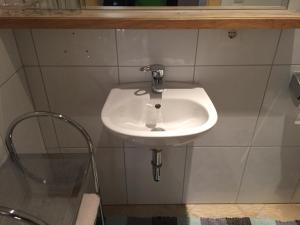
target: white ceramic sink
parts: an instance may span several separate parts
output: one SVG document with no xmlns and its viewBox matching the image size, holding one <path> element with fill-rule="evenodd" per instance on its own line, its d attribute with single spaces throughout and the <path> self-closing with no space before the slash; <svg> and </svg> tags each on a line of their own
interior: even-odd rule
<svg viewBox="0 0 300 225">
<path fill-rule="evenodd" d="M 147 83 L 131 83 L 133 84 L 122 85 L 111 90 L 102 111 L 101 117 L 102 121 L 107 128 L 116 134 L 126 139 L 149 146 L 160 146 L 185 144 L 192 141 L 202 133 L 210 129 L 216 124 L 218 116 L 215 107 L 204 89 L 191 84 L 171 83 L 165 84 L 163 94 L 154 94 L 151 90 L 151 84 Z"/>
</svg>

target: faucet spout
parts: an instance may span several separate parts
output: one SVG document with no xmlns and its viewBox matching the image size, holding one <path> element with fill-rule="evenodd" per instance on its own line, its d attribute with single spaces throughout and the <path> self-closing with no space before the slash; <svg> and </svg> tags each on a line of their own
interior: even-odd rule
<svg viewBox="0 0 300 225">
<path fill-rule="evenodd" d="M 163 88 L 163 79 L 165 71 L 165 67 L 163 65 L 156 64 L 147 66 L 141 68 L 141 71 L 146 72 L 150 71 L 152 74 L 152 91 L 155 93 L 162 93 L 164 89 Z"/>
<path fill-rule="evenodd" d="M 153 78 L 152 83 L 152 91 L 155 93 L 162 93 L 164 89 L 163 87 L 163 83 L 164 83 L 162 78 Z"/>
</svg>

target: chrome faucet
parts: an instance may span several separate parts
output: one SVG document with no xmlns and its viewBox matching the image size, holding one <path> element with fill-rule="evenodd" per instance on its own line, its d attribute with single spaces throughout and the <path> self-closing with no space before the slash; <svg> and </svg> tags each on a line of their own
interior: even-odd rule
<svg viewBox="0 0 300 225">
<path fill-rule="evenodd" d="M 163 79 L 165 71 L 165 67 L 163 65 L 157 64 L 152 64 L 154 65 L 150 65 L 142 67 L 140 70 L 144 72 L 149 72 L 149 70 L 152 74 L 152 91 L 155 93 L 162 93 L 164 89 L 163 88 Z"/>
</svg>

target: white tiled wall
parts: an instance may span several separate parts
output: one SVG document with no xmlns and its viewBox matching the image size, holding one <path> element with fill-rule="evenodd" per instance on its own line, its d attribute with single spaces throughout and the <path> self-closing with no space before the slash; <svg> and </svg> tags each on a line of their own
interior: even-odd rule
<svg viewBox="0 0 300 225">
<path fill-rule="evenodd" d="M 182 193 L 186 152 L 186 147 L 178 148 L 166 149 L 162 152 L 162 156 L 161 181 L 159 182 L 154 182 L 152 175 L 152 167 L 149 161 L 152 157 L 152 152 L 146 148 L 125 148 L 125 163 L 127 179 L 128 203 L 131 204 L 175 204 L 182 201 Z"/>
<path fill-rule="evenodd" d="M 117 30 L 17 30 L 16 34 L 30 89 L 34 99 L 35 109 L 57 111 L 68 115 L 80 122 L 89 132 L 98 148 L 97 157 L 100 174 L 103 179 L 104 202 L 108 204 L 167 203 L 204 203 L 259 202 L 300 202 L 300 175 L 297 163 L 300 151 L 300 128 L 293 123 L 299 116 L 300 110 L 293 105 L 288 88 L 290 76 L 293 71 L 300 69 L 300 59 L 298 48 L 300 39 L 298 30 L 237 30 L 237 38 L 229 39 L 227 30 Z M 215 127 L 186 148 L 186 147 L 163 150 L 163 163 L 161 183 L 152 182 L 151 159 L 151 151 L 140 146 L 128 145 L 105 130 L 100 121 L 100 112 L 110 88 L 121 83 L 129 82 L 150 81 L 150 75 L 139 71 L 140 66 L 159 62 L 167 66 L 166 81 L 195 82 L 204 87 L 213 101 L 219 113 L 219 121 Z M 84 146 L 81 140 L 66 127 L 50 121 L 40 121 L 40 126 L 43 131 L 44 141 L 49 152 L 60 146 L 71 148 Z"/>
<path fill-rule="evenodd" d="M 0 30 L 0 136 L 2 137 L 0 155 L 0 160 L 1 162 L 5 154 L 5 150 L 3 144 L 7 129 L 12 120 L 24 113 L 33 111 L 33 107 L 32 100 L 30 95 L 21 61 L 13 32 L 10 30 Z M 44 147 L 37 121 L 26 121 L 22 126 L 17 127 L 14 139 L 15 141 L 15 146 L 18 152 L 23 153 L 34 153 L 44 151 Z"/>
<path fill-rule="evenodd" d="M 124 166 L 124 152 L 122 148 L 97 148 L 96 159 L 98 163 L 98 167 L 100 176 L 100 180 L 103 196 L 103 204 L 127 204 L 126 183 Z"/>
<path fill-rule="evenodd" d="M 270 70 L 270 66 L 204 66 L 200 67 L 196 67 L 195 77 L 195 81 L 204 87 L 211 98 L 219 114 L 218 122 L 215 127 L 206 133 L 194 143 L 194 146 L 248 146 L 251 140 L 256 121 L 259 111 Z"/>
<path fill-rule="evenodd" d="M 299 162 L 300 154 L 299 147 L 281 147 L 253 147 L 251 150 L 244 176 L 244 180 L 241 187 L 238 202 L 248 203 L 259 202 L 271 203 L 274 202 L 290 202 L 293 196 L 294 191 L 299 179 L 299 174 L 300 166 Z"/>
<path fill-rule="evenodd" d="M 189 149 L 187 158 L 189 163 L 186 167 L 185 176 L 185 186 L 183 200 L 190 203 L 231 203 L 235 202 L 239 190 L 240 182 L 246 160 L 246 156 L 248 152 L 248 147 L 194 147 Z"/>
<path fill-rule="evenodd" d="M 141 66 L 158 63 L 168 66 L 188 65 L 192 66 L 195 62 L 195 58 L 197 37 L 197 30 L 133 30 L 119 29 L 117 31 L 118 53 L 118 61 L 120 66 Z"/>
<path fill-rule="evenodd" d="M 199 32 L 197 56 L 196 64 L 199 65 L 261 65 L 272 64 L 272 62 L 276 48 L 275 47 L 278 41 L 280 30 L 239 30 L 236 38 L 232 39 L 228 38 L 228 30 L 200 30 Z"/>
<path fill-rule="evenodd" d="M 55 31 L 43 30 L 34 30 L 33 35 L 35 42 L 38 58 L 41 65 L 82 65 L 105 66 L 113 66 L 117 65 L 117 60 L 115 40 L 115 34 L 114 30 L 59 30 Z"/>
</svg>

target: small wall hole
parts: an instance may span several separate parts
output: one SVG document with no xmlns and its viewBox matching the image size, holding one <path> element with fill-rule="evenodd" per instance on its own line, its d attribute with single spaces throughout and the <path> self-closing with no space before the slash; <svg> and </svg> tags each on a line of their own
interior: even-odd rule
<svg viewBox="0 0 300 225">
<path fill-rule="evenodd" d="M 229 31 L 228 32 L 228 36 L 231 40 L 232 39 L 236 38 L 238 34 L 237 31 L 233 30 Z"/>
</svg>

